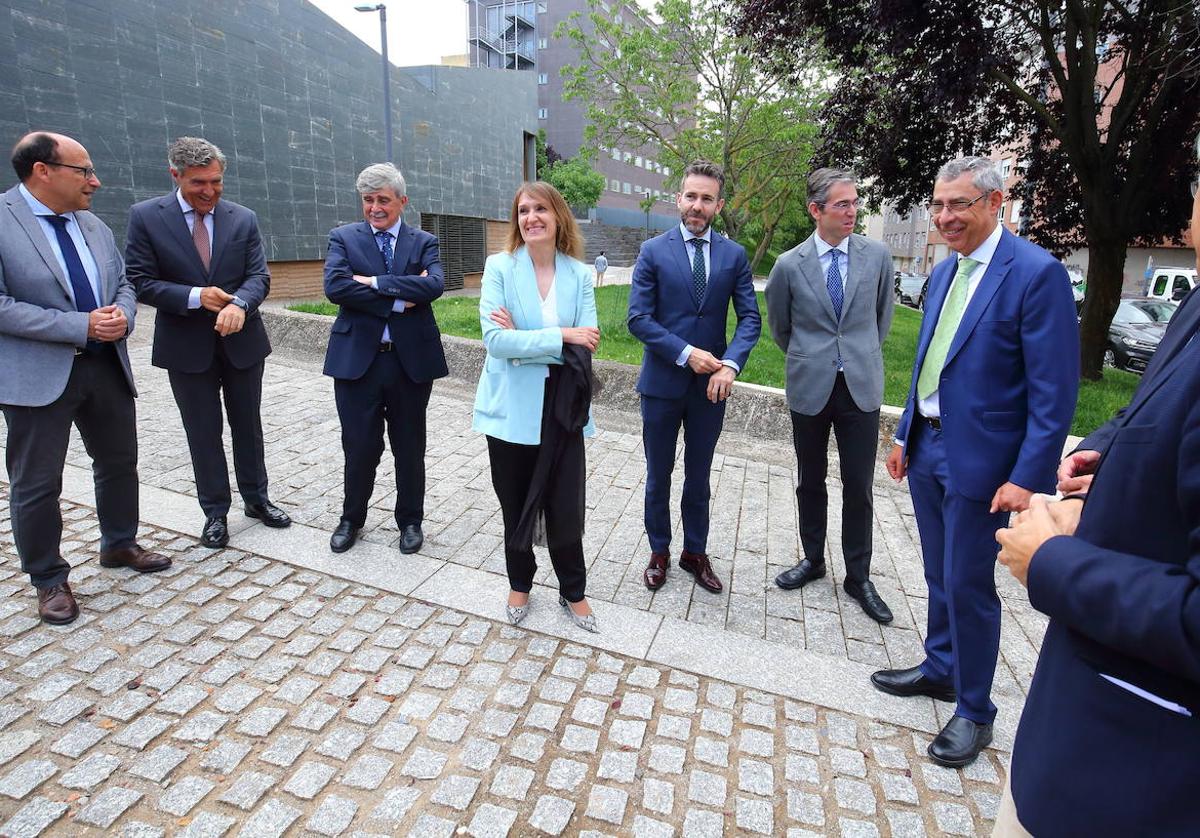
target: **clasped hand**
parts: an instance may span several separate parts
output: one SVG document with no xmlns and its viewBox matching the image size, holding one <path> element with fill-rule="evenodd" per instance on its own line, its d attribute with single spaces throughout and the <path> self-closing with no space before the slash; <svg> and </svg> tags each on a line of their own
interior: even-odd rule
<svg viewBox="0 0 1200 838">
<path fill-rule="evenodd" d="M 89 320 L 87 334 L 88 339 L 106 342 L 114 342 L 123 338 L 128 330 L 128 322 L 124 311 L 115 305 L 109 305 L 92 310 L 89 314 Z"/>
</svg>

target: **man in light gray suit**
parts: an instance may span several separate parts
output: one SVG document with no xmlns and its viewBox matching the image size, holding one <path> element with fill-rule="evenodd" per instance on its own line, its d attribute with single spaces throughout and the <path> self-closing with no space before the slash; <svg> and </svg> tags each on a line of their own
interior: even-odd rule
<svg viewBox="0 0 1200 838">
<path fill-rule="evenodd" d="M 15 543 L 22 566 L 37 590 L 39 617 L 48 624 L 70 623 L 79 613 L 67 579 L 71 567 L 60 555 L 62 525 L 59 498 L 71 427 L 74 423 L 92 459 L 101 541 L 100 565 L 151 572 L 168 568 L 170 559 L 144 550 L 135 543 L 138 521 L 137 452 L 134 401 L 136 393 L 125 344 L 135 317 L 134 291 L 109 228 L 87 210 L 100 183 L 85 148 L 67 136 L 35 131 L 17 142 L 11 160 L 21 184 L 4 192 L 0 209 L 0 358 L 4 358 L 4 373 L 0 377 L 0 404 L 7 426 L 6 461 L 10 484 L 10 508 Z"/>
<path fill-rule="evenodd" d="M 771 272 L 765 292 L 771 336 L 786 354 L 786 384 L 799 476 L 797 492 L 803 559 L 775 579 L 779 587 L 792 590 L 826 575 L 825 556 L 828 498 L 826 486 L 828 444 L 831 427 L 836 437 L 843 488 L 842 541 L 846 572 L 843 588 L 876 621 L 887 624 L 894 617 L 869 578 L 872 544 L 872 483 L 879 433 L 879 412 L 883 391 L 882 346 L 893 316 L 893 266 L 885 246 L 853 233 L 859 205 L 854 175 L 845 171 L 825 167 L 812 172 L 807 182 L 808 209 L 817 226 L 812 237 L 780 256 Z"/>
</svg>

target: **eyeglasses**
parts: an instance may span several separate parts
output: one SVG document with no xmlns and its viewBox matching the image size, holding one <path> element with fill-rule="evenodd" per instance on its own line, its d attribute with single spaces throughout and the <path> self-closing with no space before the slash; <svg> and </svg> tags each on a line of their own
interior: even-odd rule
<svg viewBox="0 0 1200 838">
<path fill-rule="evenodd" d="M 939 215 L 943 209 L 949 209 L 953 215 L 962 215 L 966 213 L 979 201 L 991 194 L 990 192 L 984 192 L 976 198 L 970 201 L 957 200 L 946 203 L 938 201 L 933 201 L 926 205 L 928 212 L 933 216 Z"/>
<path fill-rule="evenodd" d="M 831 204 L 821 206 L 825 209 L 831 209 L 840 212 L 844 212 L 852 208 L 858 210 L 862 205 L 862 199 L 856 199 L 852 200 L 844 200 Z"/>
<path fill-rule="evenodd" d="M 52 161 L 44 161 L 45 165 L 61 167 L 72 169 L 82 173 L 85 179 L 91 179 L 96 176 L 96 171 L 94 167 L 86 167 Z"/>
</svg>

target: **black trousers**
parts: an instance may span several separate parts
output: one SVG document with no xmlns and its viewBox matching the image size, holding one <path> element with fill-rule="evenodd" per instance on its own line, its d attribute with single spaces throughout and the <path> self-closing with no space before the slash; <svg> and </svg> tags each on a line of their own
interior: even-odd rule
<svg viewBox="0 0 1200 838">
<path fill-rule="evenodd" d="M 218 339 L 212 365 L 200 374 L 169 371 L 169 382 L 182 419 L 187 438 L 200 505 L 206 517 L 226 516 L 232 503 L 223 439 L 222 396 L 231 432 L 235 476 L 244 504 L 260 504 L 268 501 L 268 487 L 260 409 L 264 363 L 260 362 L 245 369 L 238 369 L 229 362 Z"/>
<path fill-rule="evenodd" d="M 21 566 L 36 587 L 48 587 L 66 581 L 71 566 L 60 555 L 62 524 L 60 502 L 62 479 L 72 424 L 77 427 L 92 462 L 102 552 L 134 546 L 139 517 L 135 404 L 115 351 L 107 346 L 95 354 L 77 355 L 66 388 L 59 398 L 45 407 L 1 406 L 7 425 L 6 463 L 10 482 L 10 508 L 14 538 Z"/>
<path fill-rule="evenodd" d="M 395 519 L 398 527 L 422 523 L 425 488 L 426 414 L 433 382 L 416 383 L 407 375 L 394 351 L 379 352 L 361 378 L 354 380 L 335 379 L 334 388 L 336 406 L 340 421 L 344 456 L 344 498 L 342 518 L 360 528 L 364 525 L 379 463 L 383 452 L 385 424 L 394 460 L 396 483 Z"/>
<path fill-rule="evenodd" d="M 540 446 L 515 444 L 487 435 L 492 482 L 501 506 L 504 524 L 506 568 L 512 591 L 527 593 L 531 590 L 537 566 L 531 543 L 516 547 L 509 543 L 512 532 L 517 528 L 531 484 Z M 559 533 L 555 531 L 555 521 L 559 518 L 556 507 L 558 503 L 576 503 L 576 499 L 568 493 L 557 491 L 555 485 L 549 485 L 545 497 L 545 515 L 550 558 L 559 582 L 559 593 L 571 603 L 585 599 L 586 567 L 582 546 L 581 533 Z"/>
<path fill-rule="evenodd" d="M 845 382 L 843 374 L 839 373 L 829 400 L 821 411 L 811 417 L 791 411 L 794 445 L 797 458 L 799 477 L 797 492 L 801 541 L 805 557 L 817 565 L 824 563 L 827 526 L 828 497 L 826 485 L 829 438 L 831 427 L 836 439 L 843 487 L 842 544 L 848 580 L 861 583 L 868 580 L 872 550 L 873 477 L 878 441 L 880 415 L 878 410 L 864 412 L 857 407 Z"/>
</svg>

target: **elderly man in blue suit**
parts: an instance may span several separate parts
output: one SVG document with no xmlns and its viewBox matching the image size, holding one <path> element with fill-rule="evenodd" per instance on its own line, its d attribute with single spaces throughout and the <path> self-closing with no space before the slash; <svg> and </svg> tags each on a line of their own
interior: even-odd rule
<svg viewBox="0 0 1200 838">
<path fill-rule="evenodd" d="M 334 378 L 335 399 L 341 424 L 344 459 L 344 499 L 342 517 L 330 540 L 331 551 L 341 553 L 351 548 L 364 524 L 378 464 L 383 452 L 385 423 L 393 454 L 397 484 L 394 516 L 401 533 L 400 551 L 409 555 L 422 547 L 425 482 L 426 411 L 434 380 L 449 374 L 431 303 L 445 291 L 437 237 L 403 222 L 402 213 L 408 200 L 403 176 L 390 162 L 365 167 L 356 180 L 365 220 L 341 226 L 331 231 L 324 273 L 325 294 L 341 308 L 331 330 L 323 373 Z"/>
<path fill-rule="evenodd" d="M 10 505 L 16 551 L 37 592 L 39 618 L 50 624 L 71 623 L 80 613 L 68 580 L 71 568 L 60 552 L 62 525 L 59 497 L 72 424 L 77 428 L 92 460 L 102 565 L 152 573 L 170 567 L 170 558 L 144 551 L 135 541 L 138 525 L 138 493 L 135 388 L 125 343 L 136 314 L 135 296 L 110 229 L 88 210 L 100 183 L 86 148 L 67 136 L 38 131 L 25 135 L 13 149 L 12 164 L 21 183 L 4 193 L 0 210 L 0 354 L 5 368 L 0 377 L 0 405 L 7 427 L 6 461 L 10 484 Z"/>
<path fill-rule="evenodd" d="M 994 834 L 1195 836 L 1200 819 L 1195 766 L 1200 749 L 1200 340 L 1200 299 L 1194 291 L 1179 307 L 1128 407 L 1091 435 L 1059 467 L 1061 502 L 1035 498 L 1008 530 L 999 530 L 1000 560 L 1027 589 L 1031 604 L 1050 619 L 1014 745 L 1009 781 Z M 1193 193 L 1192 242 L 1200 242 L 1200 194 Z"/>
<path fill-rule="evenodd" d="M 902 696 L 923 695 L 957 703 L 955 714 L 927 749 L 934 762 L 953 767 L 969 764 L 991 740 L 996 707 L 989 698 L 999 649 L 1001 609 L 994 582 L 995 533 L 1011 513 L 1027 509 L 1032 493 L 1053 491 L 1055 470 L 1074 412 L 1078 386 L 1078 327 L 1066 269 L 1046 251 L 1009 233 L 996 219 L 1003 201 L 1003 180 L 993 160 L 966 156 L 948 162 L 938 173 L 929 209 L 935 225 L 954 254 L 932 272 L 910 390 L 887 467 L 894 480 L 908 476 L 920 536 L 929 598 L 924 662 L 913 668 L 874 672 L 871 680 L 879 690 Z"/>
<path fill-rule="evenodd" d="M 639 382 L 647 472 L 644 517 L 651 555 L 643 582 L 653 591 L 664 585 L 670 561 L 671 527 L 669 505 L 671 475 L 680 425 L 684 431 L 684 484 L 682 492 L 683 549 L 678 563 L 705 589 L 718 594 L 723 589 L 706 552 L 709 527 L 710 470 L 732 384 L 760 336 L 761 320 L 745 249 L 711 229 L 711 222 L 724 206 L 722 168 L 706 161 L 694 161 L 684 170 L 677 202 L 682 224 L 643 244 L 633 272 L 628 311 L 628 328 L 645 346 Z M 731 301 L 738 320 L 732 341 L 727 345 L 726 322 Z"/>
</svg>

